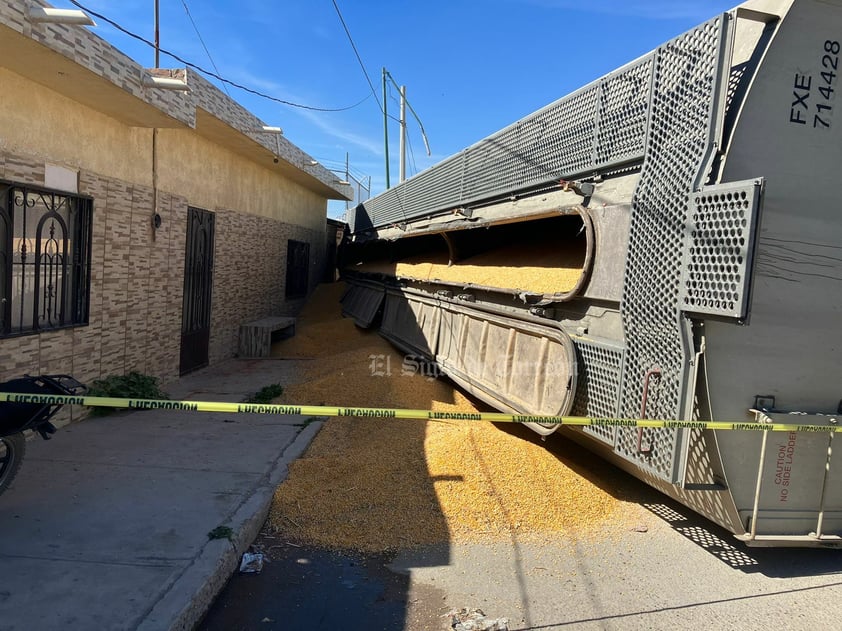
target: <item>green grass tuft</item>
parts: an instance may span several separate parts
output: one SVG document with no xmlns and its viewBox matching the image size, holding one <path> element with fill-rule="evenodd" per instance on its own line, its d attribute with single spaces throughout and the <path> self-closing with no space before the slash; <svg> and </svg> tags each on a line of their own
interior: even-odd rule
<svg viewBox="0 0 842 631">
<path fill-rule="evenodd" d="M 158 384 L 158 378 L 136 372 L 131 372 L 124 375 L 114 375 L 93 381 L 88 387 L 87 396 L 115 398 L 124 398 L 154 400 L 166 400 L 170 398 L 167 393 L 161 390 Z M 92 407 L 91 414 L 101 416 L 116 411 L 116 408 L 102 407 Z"/>
<path fill-rule="evenodd" d="M 283 389 L 281 385 L 277 383 L 262 387 L 260 390 L 244 400 L 245 403 L 268 404 L 283 393 Z"/>
</svg>

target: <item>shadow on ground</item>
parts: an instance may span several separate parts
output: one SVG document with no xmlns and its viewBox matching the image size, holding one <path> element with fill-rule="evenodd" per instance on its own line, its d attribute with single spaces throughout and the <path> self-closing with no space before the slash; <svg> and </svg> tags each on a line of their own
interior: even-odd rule
<svg viewBox="0 0 842 631">
<path fill-rule="evenodd" d="M 231 579 L 199 627 L 202 631 L 321 629 L 360 631 L 403 629 L 406 612 L 406 597 L 409 587 L 409 577 L 391 572 L 384 566 L 390 560 L 381 554 L 356 557 L 308 547 L 294 546 L 261 536 L 255 544 L 256 548 L 266 550 L 269 559 L 260 574 L 238 574 Z"/>
<path fill-rule="evenodd" d="M 577 473 L 620 500 L 641 505 L 674 530 L 726 565 L 746 573 L 757 573 L 774 578 L 786 578 L 842 574 L 842 550 L 823 548 L 772 548 L 750 547 L 735 538 L 732 533 L 649 486 L 622 470 L 560 434 L 552 434 L 543 442 L 548 451 Z M 533 442 L 542 442 L 540 437 L 526 427 L 509 424 L 497 424 L 500 430 Z"/>
<path fill-rule="evenodd" d="M 438 502 L 424 454 L 425 422 L 401 422 L 400 429 L 382 419 L 359 417 L 330 418 L 304 455 L 291 465 L 289 476 L 275 496 L 268 523 L 253 546 L 269 559 L 260 574 L 234 574 L 198 628 L 209 631 L 293 629 L 369 631 L 403 629 L 407 621 L 410 574 L 389 571 L 390 555 L 382 552 L 360 553 L 355 550 L 390 550 L 400 548 L 409 534 L 409 541 L 446 542 L 426 562 L 435 566 L 449 564 L 449 529 Z M 435 402 L 452 404 L 453 392 L 442 384 L 422 377 L 407 379 L 400 374 L 403 357 L 373 330 L 365 331 L 339 316 L 338 302 L 343 288 L 340 283 L 320 286 L 299 319 L 296 337 L 273 347 L 274 357 L 309 357 L 306 367 L 284 393 L 284 403 L 321 405 L 431 408 Z"/>
</svg>

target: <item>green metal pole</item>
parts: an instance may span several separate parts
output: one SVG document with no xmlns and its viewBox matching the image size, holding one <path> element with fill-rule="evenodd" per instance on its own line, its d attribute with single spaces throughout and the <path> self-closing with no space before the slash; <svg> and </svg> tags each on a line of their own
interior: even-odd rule
<svg viewBox="0 0 842 631">
<path fill-rule="evenodd" d="M 156 69 L 160 67 L 160 46 L 159 23 L 159 0 L 154 0 L 154 7 L 153 15 L 154 21 L 154 45 L 155 50 L 154 59 L 154 66 Z"/>
<path fill-rule="evenodd" d="M 384 122 L 384 133 L 385 155 L 385 163 L 386 189 L 390 188 L 390 174 L 388 132 L 387 99 L 387 93 L 386 82 L 387 70 L 383 66 L 382 73 L 383 110 Z"/>
</svg>

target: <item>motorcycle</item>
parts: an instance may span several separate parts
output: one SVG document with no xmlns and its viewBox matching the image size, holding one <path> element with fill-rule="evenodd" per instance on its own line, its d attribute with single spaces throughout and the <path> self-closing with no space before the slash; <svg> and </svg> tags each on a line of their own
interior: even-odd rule
<svg viewBox="0 0 842 631">
<path fill-rule="evenodd" d="M 4 492 L 12 482 L 19 470 L 26 451 L 25 431 L 33 430 L 39 433 L 43 439 L 49 440 L 57 429 L 49 420 L 62 408 L 64 404 L 22 403 L 5 401 L 0 403 L 0 495 Z M 69 375 L 43 375 L 38 377 L 26 376 L 0 384 L 0 392 L 49 395 L 53 394 L 68 395 L 79 395 L 85 391 L 86 387 Z"/>
</svg>

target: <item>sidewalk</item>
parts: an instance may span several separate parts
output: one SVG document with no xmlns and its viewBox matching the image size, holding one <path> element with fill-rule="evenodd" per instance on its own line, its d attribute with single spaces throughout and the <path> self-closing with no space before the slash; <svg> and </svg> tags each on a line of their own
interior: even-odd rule
<svg viewBox="0 0 842 631">
<path fill-rule="evenodd" d="M 31 440 L 21 469 L 11 489 L 0 497 L 0 630 L 103 629 L 158 630 L 193 628 L 235 568 L 265 519 L 274 490 L 285 477 L 288 464 L 302 453 L 322 424 L 298 417 L 148 410 L 139 412 L 121 412 L 102 418 L 94 418 L 60 429 L 51 441 Z M 291 382 L 295 362 L 272 360 L 230 360 L 187 376 L 166 388 L 172 399 L 239 401 L 267 384 Z M 207 533 L 220 525 L 233 528 L 233 539 L 209 540 Z"/>
</svg>

